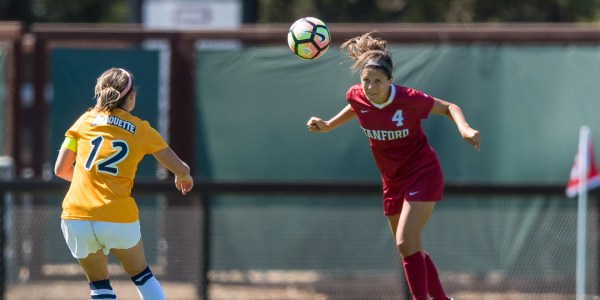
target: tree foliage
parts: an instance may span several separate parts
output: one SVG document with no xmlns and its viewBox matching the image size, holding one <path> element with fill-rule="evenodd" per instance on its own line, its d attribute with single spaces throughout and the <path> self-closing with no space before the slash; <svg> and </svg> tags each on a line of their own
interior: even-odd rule
<svg viewBox="0 0 600 300">
<path fill-rule="evenodd" d="M 354 23 L 381 22 L 396 23 L 449 22 L 467 23 L 476 22 L 591 22 L 599 20 L 600 14 L 600 0 L 258 0 L 260 9 L 258 23 L 287 22 L 293 19 L 309 15 L 317 16 L 329 22 L 350 22 Z"/>
<path fill-rule="evenodd" d="M 127 6 L 127 0 L 33 0 L 33 6 L 32 6 L 34 22 L 58 22 L 81 23 L 120 23 L 127 22 L 128 15 Z"/>
<path fill-rule="evenodd" d="M 327 22 L 346 23 L 410 23 L 451 22 L 460 23 L 483 22 L 594 22 L 600 20 L 600 0 L 239 0 L 246 9 L 252 8 L 257 23 L 287 23 L 304 16 L 316 16 Z M 27 23 L 62 22 L 109 23 L 124 23 L 131 19 L 132 12 L 128 10 L 133 2 L 148 1 L 152 0 L 0 0 L 0 20 L 19 20 Z"/>
</svg>

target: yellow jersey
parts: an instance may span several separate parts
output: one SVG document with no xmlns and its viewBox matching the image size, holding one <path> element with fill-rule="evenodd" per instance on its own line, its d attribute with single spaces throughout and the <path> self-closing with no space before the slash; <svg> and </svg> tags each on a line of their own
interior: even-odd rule
<svg viewBox="0 0 600 300">
<path fill-rule="evenodd" d="M 167 144 L 158 132 L 146 121 L 140 119 L 121 109 L 116 109 L 111 112 L 99 112 L 92 110 L 85 112 L 66 132 L 65 137 L 76 140 L 76 159 L 73 176 L 70 187 L 62 203 L 63 210 L 61 218 L 70 219 L 125 223 L 138 221 L 138 208 L 131 193 L 138 164 L 145 155 L 167 148 Z"/>
</svg>

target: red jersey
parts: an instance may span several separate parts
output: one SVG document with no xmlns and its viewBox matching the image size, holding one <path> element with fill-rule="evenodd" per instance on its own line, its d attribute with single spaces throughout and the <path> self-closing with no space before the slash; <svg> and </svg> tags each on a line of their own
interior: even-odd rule
<svg viewBox="0 0 600 300">
<path fill-rule="evenodd" d="M 346 97 L 352 109 L 356 113 L 360 125 L 365 134 L 369 138 L 371 150 L 377 166 L 385 183 L 396 183 L 405 182 L 428 171 L 439 170 L 439 161 L 436 154 L 429 144 L 421 126 L 421 120 L 427 118 L 434 104 L 434 98 L 417 90 L 392 84 L 389 100 L 382 104 L 376 104 L 369 101 L 362 90 L 361 85 L 357 83 L 348 90 Z"/>
</svg>

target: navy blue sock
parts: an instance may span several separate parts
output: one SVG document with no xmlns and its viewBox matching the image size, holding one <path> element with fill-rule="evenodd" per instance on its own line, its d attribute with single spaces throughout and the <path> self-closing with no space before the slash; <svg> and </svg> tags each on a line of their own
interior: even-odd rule
<svg viewBox="0 0 600 300">
<path fill-rule="evenodd" d="M 153 277 L 153 275 L 148 265 L 145 270 L 144 270 L 140 273 L 132 277 L 131 278 L 133 282 L 137 285 L 144 285 L 146 281 Z"/>
<path fill-rule="evenodd" d="M 102 280 L 91 282 L 89 283 L 91 299 L 117 299 L 116 295 L 113 290 L 110 284 L 110 279 L 105 279 L 107 280 Z"/>
</svg>

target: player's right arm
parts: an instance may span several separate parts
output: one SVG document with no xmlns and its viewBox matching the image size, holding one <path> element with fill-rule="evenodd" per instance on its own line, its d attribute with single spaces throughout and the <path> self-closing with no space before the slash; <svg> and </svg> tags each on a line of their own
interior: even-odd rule
<svg viewBox="0 0 600 300">
<path fill-rule="evenodd" d="M 188 165 L 180 159 L 170 147 L 168 147 L 153 153 L 153 156 L 165 167 L 170 171 L 175 174 L 175 185 L 177 189 L 181 191 L 183 195 L 184 195 L 192 189 L 193 185 L 193 179 L 190 173 L 190 169 Z"/>
<path fill-rule="evenodd" d="M 57 159 L 55 163 L 54 171 L 56 176 L 61 178 L 70 182 L 72 180 L 74 169 L 74 163 L 76 159 L 76 142 L 73 138 L 67 137 L 60 150 Z"/>
<path fill-rule="evenodd" d="M 332 130 L 347 122 L 355 117 L 356 117 L 356 113 L 352 110 L 349 104 L 342 109 L 339 113 L 329 120 L 325 121 L 317 117 L 311 117 L 307 123 L 308 130 L 312 132 L 327 132 Z"/>
</svg>

